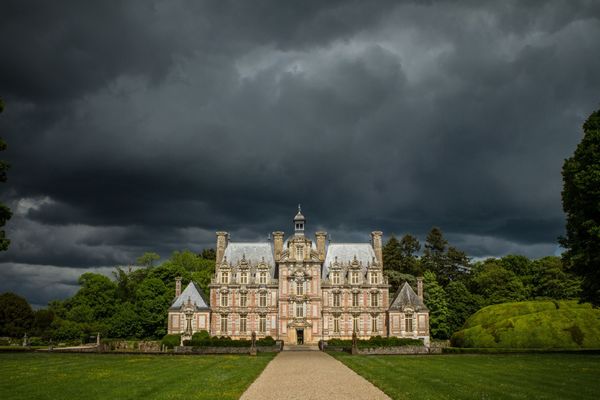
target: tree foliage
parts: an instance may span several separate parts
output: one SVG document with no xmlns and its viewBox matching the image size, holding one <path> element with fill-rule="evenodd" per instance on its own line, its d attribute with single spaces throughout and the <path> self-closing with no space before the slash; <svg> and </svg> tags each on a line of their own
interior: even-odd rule
<svg viewBox="0 0 600 400">
<path fill-rule="evenodd" d="M 0 202 L 0 227 L 4 227 L 7 221 L 11 218 L 12 214 L 9 208 L 5 205 Z M 0 182 L 6 182 L 7 178 L 7 171 L 10 166 L 6 161 L 0 160 Z M 7 249 L 11 241 L 6 237 L 6 232 L 2 229 L 0 231 L 0 251 L 3 251 Z M 0 151 L 6 150 L 7 146 L 5 141 L 0 137 Z M 4 106 L 2 99 L 0 99 L 0 114 L 3 112 Z"/>
<path fill-rule="evenodd" d="M 430 333 L 433 338 L 444 339 L 448 339 L 451 334 L 450 327 L 448 323 L 449 312 L 447 296 L 441 285 L 437 282 L 435 274 L 429 270 L 424 273 L 424 300 L 425 304 L 429 309 Z"/>
<path fill-rule="evenodd" d="M 0 294 L 0 336 L 20 337 L 22 336 L 31 329 L 34 322 L 34 314 L 26 299 L 13 293 L 6 293 Z"/>
<path fill-rule="evenodd" d="M 581 300 L 590 302 L 595 305 L 600 305 L 600 109 L 591 114 L 583 125 L 584 137 L 577 147 L 573 156 L 565 160 L 562 171 L 563 181 L 562 201 L 567 220 L 566 225 L 566 236 L 560 240 L 562 246 L 567 249 L 563 254 L 563 259 L 566 265 L 583 278 L 581 296 Z"/>
</svg>

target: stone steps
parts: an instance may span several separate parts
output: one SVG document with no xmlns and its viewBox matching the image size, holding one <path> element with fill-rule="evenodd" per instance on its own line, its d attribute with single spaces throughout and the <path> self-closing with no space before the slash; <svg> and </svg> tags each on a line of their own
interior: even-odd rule
<svg viewBox="0 0 600 400">
<path fill-rule="evenodd" d="M 285 344 L 283 348 L 283 351 L 319 351 L 318 345 L 316 344 L 307 344 L 299 345 L 289 344 Z"/>
</svg>

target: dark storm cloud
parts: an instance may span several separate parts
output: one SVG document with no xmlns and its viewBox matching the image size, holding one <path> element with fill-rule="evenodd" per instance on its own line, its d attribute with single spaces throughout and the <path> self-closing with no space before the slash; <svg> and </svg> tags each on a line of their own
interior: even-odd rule
<svg viewBox="0 0 600 400">
<path fill-rule="evenodd" d="M 1 257 L 8 288 L 35 268 L 73 274 L 83 268 L 130 264 L 144 251 L 156 251 L 165 257 L 174 250 L 188 248 L 196 252 L 214 244 L 214 230 L 230 230 L 235 241 L 262 239 L 272 230 L 289 230 L 296 203 L 302 202 L 310 230 L 327 229 L 335 240 L 367 240 L 371 229 L 381 229 L 388 234 L 414 233 L 423 239 L 432 225 L 440 226 L 451 241 L 474 257 L 519 253 L 537 257 L 553 253 L 565 222 L 560 203 L 562 160 L 571 154 L 580 137 L 580 127 L 587 114 L 599 106 L 600 71 L 600 4 L 592 1 L 508 2 L 346 2 L 205 1 L 84 3 L 5 2 L 0 17 L 0 94 L 8 105 L 0 120 L 0 130 L 10 145 L 5 155 L 12 164 L 4 198 L 18 212 L 7 227 L 13 245 Z M 44 279 L 37 277 L 28 284 L 32 289 Z"/>
</svg>

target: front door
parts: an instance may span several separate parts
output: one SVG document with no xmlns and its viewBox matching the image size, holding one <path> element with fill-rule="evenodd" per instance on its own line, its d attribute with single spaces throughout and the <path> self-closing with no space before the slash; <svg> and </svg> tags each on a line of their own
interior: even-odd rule
<svg viewBox="0 0 600 400">
<path fill-rule="evenodd" d="M 297 339 L 297 344 L 299 345 L 303 344 L 304 340 L 304 330 L 302 329 L 296 329 Z"/>
</svg>

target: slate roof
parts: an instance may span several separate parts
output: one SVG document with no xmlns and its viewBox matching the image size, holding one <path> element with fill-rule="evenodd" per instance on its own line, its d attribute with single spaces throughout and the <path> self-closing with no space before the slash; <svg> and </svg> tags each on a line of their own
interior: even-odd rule
<svg viewBox="0 0 600 400">
<path fill-rule="evenodd" d="M 189 298 L 193 304 L 195 304 L 198 310 L 209 309 L 208 304 L 204 296 L 202 289 L 194 282 L 190 282 L 183 291 L 180 296 L 175 299 L 170 308 L 171 309 L 180 309 L 184 302 L 187 302 Z"/>
<path fill-rule="evenodd" d="M 410 285 L 406 281 L 398 292 L 397 292 L 395 297 L 390 306 L 390 309 L 398 309 L 402 310 L 407 307 L 411 307 L 416 311 L 428 311 L 428 309 L 423 302 L 419 298 Z"/>
<path fill-rule="evenodd" d="M 372 263 L 375 256 L 375 253 L 370 243 L 332 243 L 327 247 L 325 260 L 323 265 L 322 278 L 325 279 L 329 272 L 329 268 L 335 261 L 337 256 L 337 262 L 345 265 L 352 262 L 356 256 L 357 261 L 362 262 L 362 267 L 363 273 L 366 272 L 367 264 Z"/>
<path fill-rule="evenodd" d="M 271 242 L 239 242 L 237 243 L 229 243 L 225 250 L 224 255 L 226 258 L 228 264 L 235 266 L 244 258 L 250 266 L 255 266 L 262 262 L 262 259 L 270 267 L 271 277 L 274 277 L 275 269 L 274 251 Z"/>
</svg>

